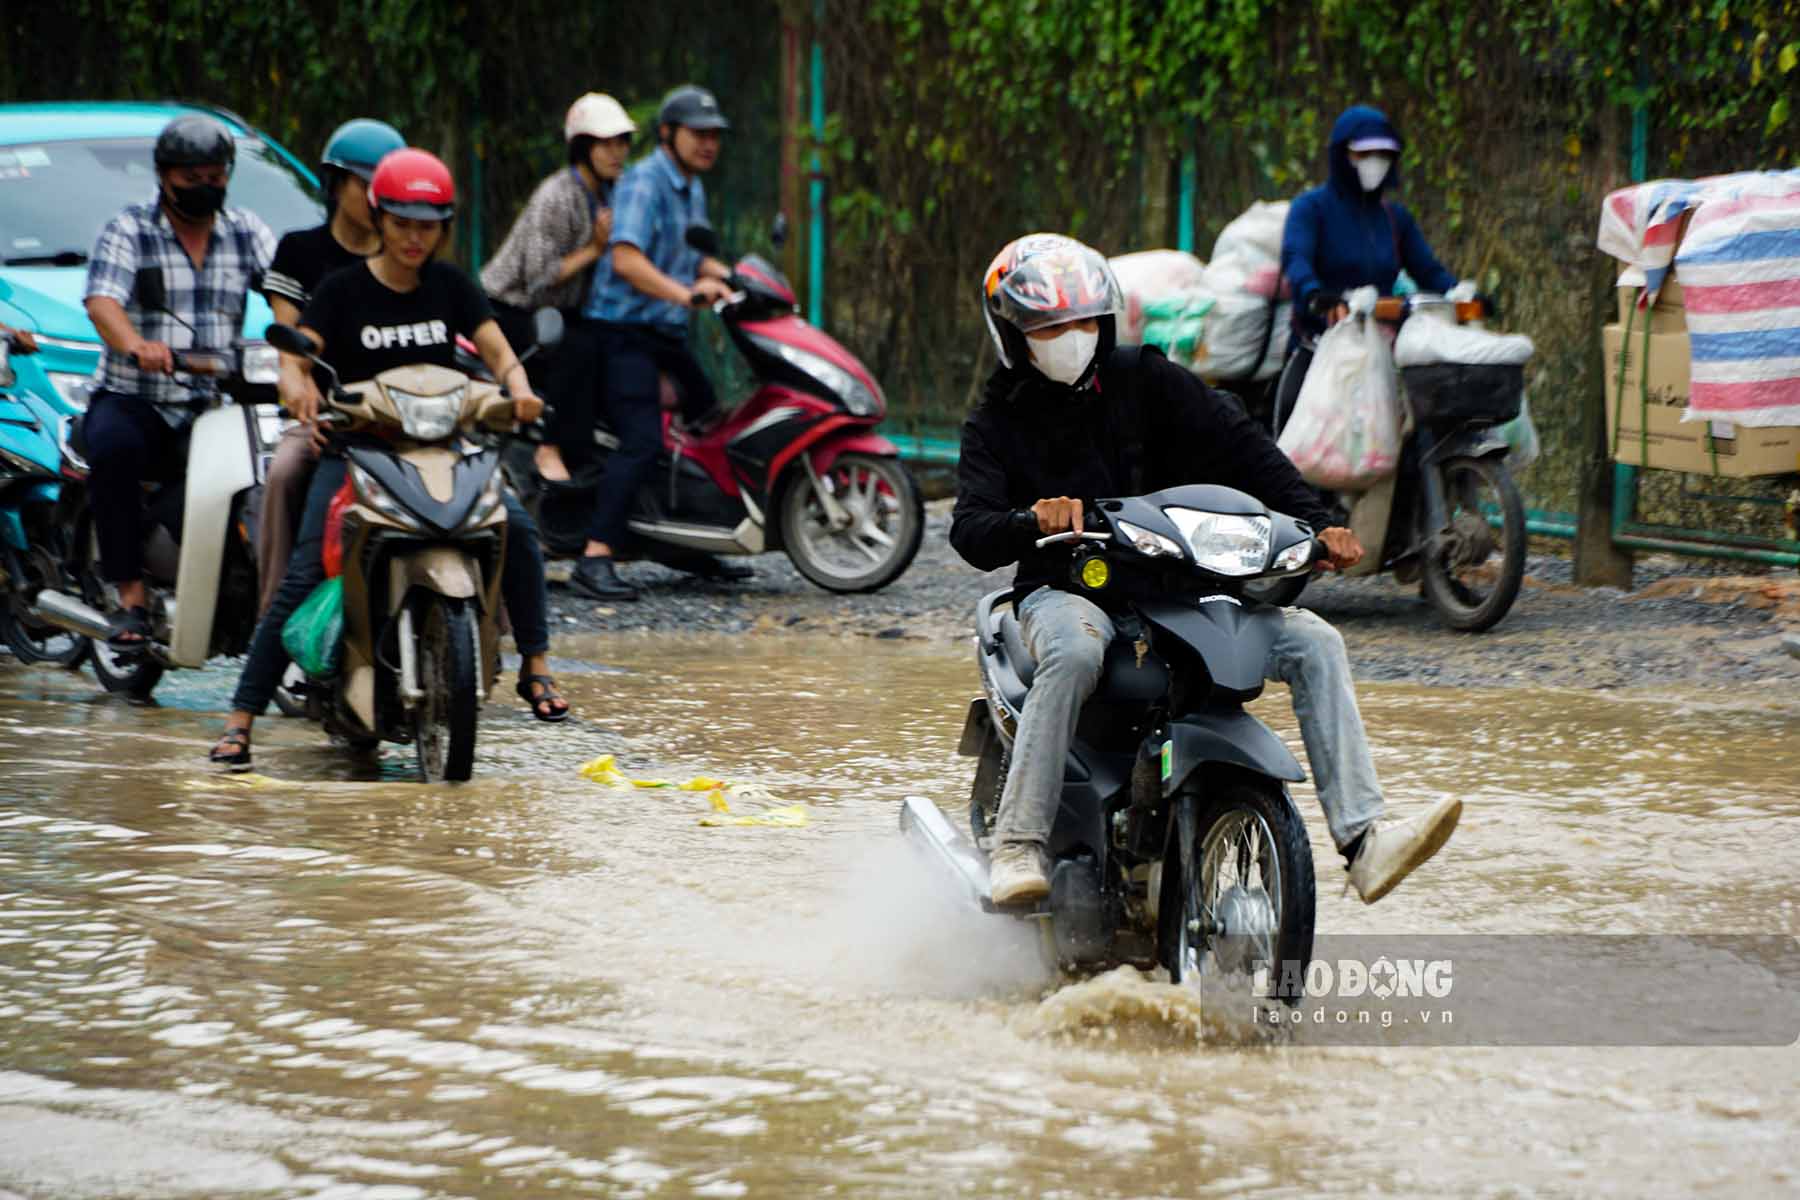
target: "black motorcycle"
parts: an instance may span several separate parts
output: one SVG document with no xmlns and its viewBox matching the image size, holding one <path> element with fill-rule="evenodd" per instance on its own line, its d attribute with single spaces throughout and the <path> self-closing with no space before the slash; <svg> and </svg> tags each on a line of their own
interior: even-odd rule
<svg viewBox="0 0 1800 1200">
<path fill-rule="evenodd" d="M 1325 551 L 1308 527 L 1229 487 L 1190 485 L 1135 498 L 1100 500 L 1094 510 L 1099 531 L 1053 535 L 1037 543 L 1071 545 L 1068 587 L 1114 613 L 1121 633 L 1108 648 L 1100 683 L 1083 708 L 1066 762 L 1062 795 L 1046 850 L 1052 862 L 1050 896 L 1030 916 L 1047 918 L 1050 945 L 1064 968 L 1089 969 L 1115 963 L 1165 966 L 1175 982 L 1197 987 L 1207 975 L 1243 975 L 1310 958 L 1314 924 L 1314 870 L 1306 830 L 1285 785 L 1306 775 L 1278 736 L 1243 708 L 1264 689 L 1263 668 L 1283 614 L 1247 595 L 1246 584 L 1308 573 Z M 900 825 L 953 871 L 972 899 L 991 912 L 986 852 L 1035 664 L 1013 613 L 1001 607 L 1020 595 L 1004 589 L 983 597 L 977 611 L 978 656 L 984 695 L 971 703 L 958 751 L 979 760 L 969 810 L 973 842 L 957 833 L 933 803 L 917 795 L 903 801 Z"/>
</svg>

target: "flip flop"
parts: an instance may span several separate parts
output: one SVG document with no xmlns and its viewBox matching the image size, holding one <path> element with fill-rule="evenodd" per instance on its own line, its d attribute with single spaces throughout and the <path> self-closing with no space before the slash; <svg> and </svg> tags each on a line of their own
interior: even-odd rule
<svg viewBox="0 0 1800 1200">
<path fill-rule="evenodd" d="M 570 716 L 570 708 L 557 689 L 552 676 L 541 674 L 522 675 L 514 690 L 527 703 L 533 716 L 538 720 L 550 723 L 562 722 Z M 537 696 L 532 695 L 534 686 L 543 689 Z M 543 711 L 542 705 L 550 705 L 550 712 Z"/>
<path fill-rule="evenodd" d="M 147 608 L 140 606 L 114 613 L 109 621 L 108 645 L 116 650 L 142 650 L 147 648 L 153 639 Z"/>
<path fill-rule="evenodd" d="M 209 754 L 209 761 L 224 766 L 230 771 L 236 773 L 250 770 L 252 765 L 249 726 L 228 726 Z"/>
</svg>

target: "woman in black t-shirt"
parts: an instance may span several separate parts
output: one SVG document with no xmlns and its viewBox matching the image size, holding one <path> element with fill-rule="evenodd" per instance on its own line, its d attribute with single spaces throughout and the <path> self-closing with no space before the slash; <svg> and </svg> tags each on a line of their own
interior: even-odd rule
<svg viewBox="0 0 1800 1200">
<path fill-rule="evenodd" d="M 383 248 L 364 264 L 330 275 L 314 291 L 298 326 L 346 383 L 365 381 L 393 367 L 424 363 L 453 367 L 456 335 L 470 336 L 494 377 L 512 390 L 515 416 L 522 422 L 535 421 L 544 409 L 479 289 L 455 267 L 435 261 L 454 210 L 454 188 L 444 164 L 423 151 L 407 149 L 388 155 L 375 172 L 369 191 Z M 274 600 L 260 619 L 223 734 L 208 757 L 236 771 L 250 768 L 250 726 L 270 700 L 289 659 L 280 639 L 284 622 L 325 576 L 321 555 L 326 512 L 346 473 L 342 457 L 327 455 L 309 486 L 300 536 Z M 522 662 L 517 690 L 539 720 L 562 721 L 570 711 L 549 674 L 547 608 L 542 556 L 534 523 L 509 490 L 504 494 L 510 528 L 501 585 Z M 284 403 L 302 422 L 316 419 L 319 401 L 306 359 L 284 354 L 280 388 Z"/>
</svg>

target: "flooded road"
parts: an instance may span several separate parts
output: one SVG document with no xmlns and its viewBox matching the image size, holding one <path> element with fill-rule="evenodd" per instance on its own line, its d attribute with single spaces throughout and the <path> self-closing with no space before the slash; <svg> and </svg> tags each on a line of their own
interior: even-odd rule
<svg viewBox="0 0 1800 1200">
<path fill-rule="evenodd" d="M 583 723 L 544 727 L 498 697 L 486 708 L 475 782 L 425 789 L 395 748 L 378 769 L 352 764 L 301 722 L 263 722 L 254 777 L 217 776 L 202 761 L 233 679 L 228 671 L 169 677 L 153 710 L 98 699 L 91 677 L 0 666 L 0 1197 L 120 1197 L 857 1196 L 1564 1195 L 1800 1192 L 1800 1048 L 1238 1048 L 1197 1045 L 1200 1015 L 1171 987 L 1119 975 L 1086 985 L 1046 978 L 1023 925 L 957 912 L 894 832 L 902 795 L 931 794 L 959 819 L 972 767 L 953 752 L 976 677 L 963 648 L 794 636 L 687 641 L 644 636 L 569 641 L 557 668 Z M 1300 795 L 1321 880 L 1318 926 L 1323 933 L 1800 933 L 1800 694 L 1641 694 L 1366 685 L 1360 693 L 1391 805 L 1403 811 L 1458 790 L 1467 810 L 1446 853 L 1376 907 L 1348 899 L 1310 789 Z M 703 793 L 607 789 L 580 777 L 580 765 L 606 752 L 637 777 L 720 777 L 808 807 L 802 828 L 710 827 Z M 1298 747 L 1285 692 L 1274 688 L 1256 711 Z"/>
</svg>

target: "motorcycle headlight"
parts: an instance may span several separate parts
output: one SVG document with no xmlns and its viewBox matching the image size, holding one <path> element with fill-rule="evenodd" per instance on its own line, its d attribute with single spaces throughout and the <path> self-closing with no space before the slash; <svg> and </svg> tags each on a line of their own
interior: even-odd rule
<svg viewBox="0 0 1800 1200">
<path fill-rule="evenodd" d="M 1140 553 L 1152 557 L 1165 556 L 1184 557 L 1184 552 L 1181 546 L 1168 537 L 1143 528 L 1132 523 L 1121 520 L 1116 523 L 1130 544 Z"/>
<path fill-rule="evenodd" d="M 432 442 L 445 439 L 457 428 L 467 390 L 464 385 L 450 392 L 432 396 L 421 396 L 391 388 L 385 389 L 401 415 L 403 431 L 406 435 L 419 441 Z"/>
<path fill-rule="evenodd" d="M 763 350 L 782 359 L 824 387 L 840 400 L 851 414 L 861 417 L 879 416 L 884 410 L 884 401 L 878 391 L 873 391 L 844 368 L 819 355 L 765 336 L 751 334 L 751 341 Z"/>
<path fill-rule="evenodd" d="M 410 531 L 422 531 L 424 527 L 418 518 L 405 509 L 370 473 L 354 462 L 349 462 L 348 472 L 357 499 L 388 519 Z"/>
<path fill-rule="evenodd" d="M 503 502 L 504 496 L 504 473 L 497 468 L 490 477 L 468 514 L 459 526 L 459 530 L 468 530 L 477 528 L 490 518 Z"/>
<path fill-rule="evenodd" d="M 1284 549 L 1275 557 L 1270 569 L 1274 571 L 1294 572 L 1306 569 L 1310 566 L 1312 554 L 1312 540 L 1308 539 L 1293 544 Z"/>
<path fill-rule="evenodd" d="M 26 477 L 38 476 L 43 477 L 54 477 L 55 472 L 28 458 L 0 445 L 0 476 L 16 475 Z"/>
<path fill-rule="evenodd" d="M 1226 515 L 1170 506 L 1163 511 L 1183 535 L 1197 565 L 1206 570 L 1226 576 L 1247 576 L 1263 572 L 1268 562 L 1272 532 L 1270 520 L 1265 516 Z"/>
<path fill-rule="evenodd" d="M 245 382 L 255 385 L 275 385 L 279 382 L 281 366 L 280 353 L 274 347 L 264 343 L 254 343 L 243 347 L 241 355 L 241 373 Z"/>
<path fill-rule="evenodd" d="M 58 446 L 66 462 L 85 475 L 90 469 L 84 457 L 75 451 L 72 445 L 72 439 L 75 416 L 64 414 L 59 419 L 57 429 Z"/>
<path fill-rule="evenodd" d="M 88 397 L 95 383 L 91 376 L 70 372 L 47 371 L 47 377 L 67 407 L 75 411 L 85 411 L 88 406 Z"/>
</svg>

